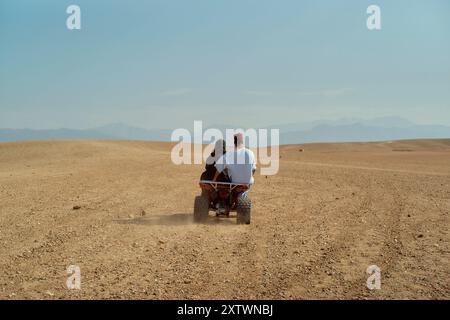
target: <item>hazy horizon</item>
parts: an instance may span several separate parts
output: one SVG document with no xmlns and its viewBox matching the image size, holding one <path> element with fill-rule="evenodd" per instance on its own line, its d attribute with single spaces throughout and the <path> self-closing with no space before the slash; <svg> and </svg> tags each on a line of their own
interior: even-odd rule
<svg viewBox="0 0 450 320">
<path fill-rule="evenodd" d="M 373 121 L 377 121 L 376 127 L 382 125 L 387 127 L 391 126 L 394 127 L 398 127 L 398 124 L 390 124 L 394 121 L 402 122 L 403 121 L 407 122 L 412 126 L 443 126 L 450 127 L 450 126 L 443 123 L 421 123 L 413 121 L 404 117 L 395 117 L 397 116 L 390 117 L 386 116 L 386 117 L 361 118 L 349 117 L 343 117 L 334 119 L 330 118 L 326 119 L 313 119 L 309 121 L 294 121 L 282 123 L 269 124 L 256 127 L 243 126 L 238 124 L 214 123 L 203 123 L 203 128 L 217 128 L 221 129 L 223 128 L 236 129 L 240 128 L 245 129 L 256 128 L 254 129 L 263 128 L 288 128 L 297 125 L 315 125 L 323 123 L 331 125 L 354 124 L 358 124 Z M 124 121 L 117 121 L 97 125 L 93 127 L 63 127 L 41 128 L 17 127 L 0 127 L 0 129 L 25 130 L 56 130 L 60 129 L 79 130 L 86 130 L 102 128 L 112 126 L 124 126 L 133 128 L 158 131 L 156 130 L 172 130 L 177 128 L 175 127 L 146 127 L 137 125 L 133 125 Z M 187 123 L 183 128 L 189 129 L 193 126 L 193 122 L 191 123 Z M 383 124 L 383 120 L 388 121 Z"/>
</svg>

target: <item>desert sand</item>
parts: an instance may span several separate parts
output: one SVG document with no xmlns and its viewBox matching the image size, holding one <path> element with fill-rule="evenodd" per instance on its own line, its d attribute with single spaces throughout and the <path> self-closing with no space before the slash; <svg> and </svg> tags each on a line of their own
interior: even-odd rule
<svg viewBox="0 0 450 320">
<path fill-rule="evenodd" d="M 256 175 L 256 182 L 250 194 L 254 205 L 251 225 L 236 225 L 235 219 L 217 218 L 211 213 L 207 223 L 199 225 L 192 222 L 193 200 L 200 191 L 197 182 L 203 166 L 173 165 L 170 160 L 171 143 L 119 141 L 61 141 L 0 143 L 0 299 L 325 299 L 450 299 L 450 139 L 387 142 L 291 145 L 281 147 L 280 172 L 274 176 Z M 68 265 L 78 265 L 81 271 L 81 290 L 69 290 L 66 286 Z M 368 265 L 381 267 L 381 290 L 369 290 L 366 286 Z"/>
</svg>

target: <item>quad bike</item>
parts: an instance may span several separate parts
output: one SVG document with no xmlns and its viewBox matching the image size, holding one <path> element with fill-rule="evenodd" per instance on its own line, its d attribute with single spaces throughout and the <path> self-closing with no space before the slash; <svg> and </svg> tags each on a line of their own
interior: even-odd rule
<svg viewBox="0 0 450 320">
<path fill-rule="evenodd" d="M 251 199 L 248 197 L 247 192 L 250 188 L 250 186 L 246 184 L 240 184 L 224 182 L 218 182 L 206 180 L 200 180 L 199 184 L 202 190 L 202 194 L 200 196 L 196 196 L 194 206 L 194 222 L 204 222 L 208 217 L 210 209 L 216 211 L 216 216 L 230 217 L 230 212 L 236 211 L 237 224 L 250 224 L 251 214 Z"/>
</svg>

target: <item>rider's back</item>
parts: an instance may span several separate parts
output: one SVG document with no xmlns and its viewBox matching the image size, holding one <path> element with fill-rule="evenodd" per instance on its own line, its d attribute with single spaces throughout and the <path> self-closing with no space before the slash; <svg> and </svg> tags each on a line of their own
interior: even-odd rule
<svg viewBox="0 0 450 320">
<path fill-rule="evenodd" d="M 228 175 L 233 183 L 252 184 L 254 181 L 253 176 L 253 172 L 256 168 L 256 163 L 254 153 L 250 150 L 243 147 L 228 152 L 221 157 L 216 163 L 216 167 L 219 172 L 222 172 L 226 168 Z"/>
</svg>

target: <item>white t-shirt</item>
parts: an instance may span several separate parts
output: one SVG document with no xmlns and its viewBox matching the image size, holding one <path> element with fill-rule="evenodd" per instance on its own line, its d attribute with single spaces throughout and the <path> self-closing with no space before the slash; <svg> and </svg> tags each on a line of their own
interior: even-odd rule
<svg viewBox="0 0 450 320">
<path fill-rule="evenodd" d="M 227 168 L 228 175 L 233 183 L 252 184 L 254 181 L 252 173 L 253 170 L 256 170 L 256 163 L 254 154 L 251 150 L 244 148 L 240 148 L 229 152 L 227 152 L 219 158 L 216 162 L 215 166 L 219 173 L 220 172 Z"/>
</svg>

